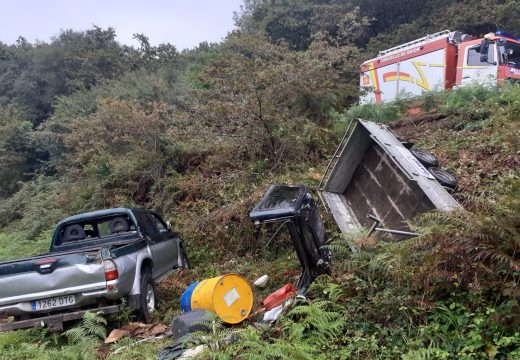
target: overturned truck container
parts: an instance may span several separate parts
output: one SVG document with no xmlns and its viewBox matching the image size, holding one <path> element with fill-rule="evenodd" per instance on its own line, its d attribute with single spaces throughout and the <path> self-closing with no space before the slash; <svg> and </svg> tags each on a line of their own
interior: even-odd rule
<svg viewBox="0 0 520 360">
<path fill-rule="evenodd" d="M 438 171 L 427 169 L 412 153 L 406 143 L 402 143 L 387 126 L 368 121 L 358 119 L 352 122 L 328 167 L 319 187 L 319 194 L 326 207 L 332 214 L 338 226 L 342 232 L 357 230 L 366 227 L 370 227 L 370 231 L 379 230 L 389 233 L 394 241 L 413 234 L 409 227 L 409 221 L 420 214 L 435 209 L 448 211 L 461 207 L 445 187 L 438 182 L 435 176 Z"/>
</svg>

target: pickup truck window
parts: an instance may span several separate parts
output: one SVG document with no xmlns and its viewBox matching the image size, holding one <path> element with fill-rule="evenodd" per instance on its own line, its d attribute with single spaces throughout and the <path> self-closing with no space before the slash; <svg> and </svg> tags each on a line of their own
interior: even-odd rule
<svg viewBox="0 0 520 360">
<path fill-rule="evenodd" d="M 131 232 L 136 231 L 136 226 L 127 214 L 119 214 L 114 216 L 92 219 L 88 219 L 62 225 L 59 231 L 56 245 L 61 245 L 67 243 L 107 237 L 122 233 Z"/>
<path fill-rule="evenodd" d="M 167 231 L 167 226 L 164 222 L 157 214 L 151 213 L 150 214 L 158 230 L 162 233 Z"/>
<path fill-rule="evenodd" d="M 155 223 L 150 216 L 148 212 L 144 212 L 138 211 L 140 212 L 135 212 L 135 214 L 137 218 L 139 223 L 143 226 L 146 233 L 151 236 L 155 235 L 159 233 L 159 231 L 156 226 Z"/>
</svg>

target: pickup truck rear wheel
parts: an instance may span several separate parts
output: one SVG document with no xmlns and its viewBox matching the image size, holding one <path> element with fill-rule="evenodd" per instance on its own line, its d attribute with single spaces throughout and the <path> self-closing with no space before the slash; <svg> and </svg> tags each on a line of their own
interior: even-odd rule
<svg viewBox="0 0 520 360">
<path fill-rule="evenodd" d="M 152 320 L 152 314 L 155 309 L 157 302 L 157 297 L 155 283 L 152 277 L 150 269 L 143 272 L 141 279 L 140 307 L 138 313 L 139 320 L 149 324 Z"/>
</svg>

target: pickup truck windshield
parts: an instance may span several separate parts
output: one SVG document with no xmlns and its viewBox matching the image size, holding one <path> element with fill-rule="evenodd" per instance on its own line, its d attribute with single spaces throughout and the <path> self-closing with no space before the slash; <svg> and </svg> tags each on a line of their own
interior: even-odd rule
<svg viewBox="0 0 520 360">
<path fill-rule="evenodd" d="M 56 246 L 78 241 L 84 241 L 94 239 L 98 239 L 119 234 L 131 232 L 136 232 L 137 228 L 131 218 L 126 214 L 120 214 L 101 218 L 87 219 L 62 225 L 57 235 Z"/>
</svg>

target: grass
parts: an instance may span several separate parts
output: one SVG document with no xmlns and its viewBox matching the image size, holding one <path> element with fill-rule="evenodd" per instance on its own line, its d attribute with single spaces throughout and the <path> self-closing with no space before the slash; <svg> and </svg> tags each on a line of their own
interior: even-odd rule
<svg viewBox="0 0 520 360">
<path fill-rule="evenodd" d="M 3 261 L 25 257 L 33 256 L 47 253 L 49 249 L 50 243 L 52 236 L 52 230 L 48 230 L 43 232 L 35 238 L 31 239 L 27 232 L 19 231 L 8 233 L 0 233 L 0 261 Z"/>
</svg>

